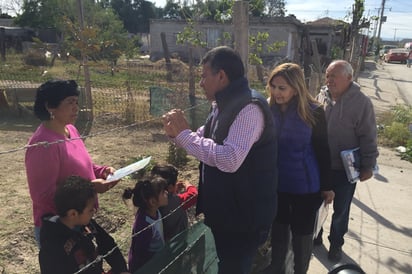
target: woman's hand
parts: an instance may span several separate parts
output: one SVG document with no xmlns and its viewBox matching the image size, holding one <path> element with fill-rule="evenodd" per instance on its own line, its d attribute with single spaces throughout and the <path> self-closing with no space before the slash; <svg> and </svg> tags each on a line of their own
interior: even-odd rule
<svg viewBox="0 0 412 274">
<path fill-rule="evenodd" d="M 94 186 L 97 193 L 104 193 L 109 190 L 116 185 L 117 185 L 120 180 L 108 182 L 106 180 L 102 179 L 96 179 L 91 182 L 94 183 Z"/>
<path fill-rule="evenodd" d="M 333 200 L 335 196 L 335 194 L 333 190 L 328 190 L 330 191 L 321 191 L 321 195 L 325 202 L 325 204 L 330 204 Z"/>
<path fill-rule="evenodd" d="M 107 179 L 108 175 L 112 174 L 117 170 L 112 167 L 106 167 L 104 171 L 103 172 L 102 177 L 103 179 Z"/>
</svg>

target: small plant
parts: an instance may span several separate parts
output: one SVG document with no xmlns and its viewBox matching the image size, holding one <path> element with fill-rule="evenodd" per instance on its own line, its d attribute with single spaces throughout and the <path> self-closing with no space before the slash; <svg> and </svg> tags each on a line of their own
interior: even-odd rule
<svg viewBox="0 0 412 274">
<path fill-rule="evenodd" d="M 151 170 L 155 164 L 152 159 L 144 168 L 136 172 L 131 174 L 130 177 L 133 179 L 140 179 L 144 177 L 145 175 L 150 174 Z M 131 164 L 135 162 L 139 161 L 149 156 L 141 155 L 137 156 L 139 157 L 134 157 L 129 160 L 127 164 Z"/>
<path fill-rule="evenodd" d="M 410 162 L 412 162 L 412 139 L 410 139 L 407 144 L 406 152 L 402 153 L 401 155 L 401 159 L 406 160 Z"/>
<path fill-rule="evenodd" d="M 412 120 L 412 107 L 403 105 L 397 105 L 392 108 L 390 112 L 383 113 L 380 118 L 378 129 L 379 136 L 383 139 L 385 143 L 391 146 L 406 146 L 406 152 L 402 153 L 401 156 L 402 159 L 412 162 L 412 135 L 410 127 Z"/>
<path fill-rule="evenodd" d="M 391 143 L 396 146 L 399 145 L 405 146 L 407 143 L 411 138 L 411 134 L 409 131 L 408 126 L 399 122 L 395 121 L 389 125 L 384 128 L 383 134 L 390 142 Z"/>
<path fill-rule="evenodd" d="M 187 164 L 188 160 L 187 154 L 185 150 L 176 146 L 175 144 L 171 143 L 169 145 L 168 151 L 167 162 L 177 167 L 181 167 Z"/>
<path fill-rule="evenodd" d="M 38 50 L 31 49 L 26 52 L 23 57 L 25 64 L 35 66 L 46 66 L 47 64 L 46 56 L 40 51 Z"/>
</svg>

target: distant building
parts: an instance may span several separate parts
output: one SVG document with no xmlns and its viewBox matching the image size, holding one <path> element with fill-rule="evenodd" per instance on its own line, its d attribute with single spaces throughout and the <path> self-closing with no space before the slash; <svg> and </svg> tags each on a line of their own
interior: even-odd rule
<svg viewBox="0 0 412 274">
<path fill-rule="evenodd" d="M 292 15 L 287 17 L 267 18 L 250 18 L 249 24 L 249 28 L 250 35 L 255 35 L 259 32 L 265 32 L 269 33 L 269 39 L 266 44 L 283 41 L 286 42 L 286 46 L 282 48 L 277 52 L 266 52 L 261 56 L 265 63 L 274 63 L 278 60 L 286 58 L 292 61 L 299 62 L 301 59 L 301 35 L 304 25 Z M 160 34 L 164 32 L 169 51 L 173 55 L 175 55 L 184 60 L 187 60 L 189 49 L 188 45 L 177 44 L 177 37 L 178 33 L 182 32 L 187 25 L 186 20 L 176 19 L 155 19 L 150 21 L 150 54 L 152 60 L 157 60 L 164 57 L 162 43 Z M 197 21 L 194 29 L 202 34 L 201 40 L 207 43 L 205 48 L 198 47 L 193 50 L 194 59 L 199 60 L 211 48 L 221 45 L 233 46 L 234 40 L 233 34 L 234 32 L 232 23 L 220 23 L 209 20 Z M 230 34 L 230 41 L 225 40 L 225 33 Z"/>
<path fill-rule="evenodd" d="M 13 19 L 5 18 L 0 18 L 0 27 L 9 27 L 13 26 Z"/>
<path fill-rule="evenodd" d="M 311 40 L 315 40 L 317 44 L 318 52 L 322 57 L 327 58 L 331 57 L 334 49 L 340 49 L 343 54 L 348 46 L 349 41 L 350 37 L 349 28 L 349 24 L 345 22 L 340 20 L 336 20 L 328 17 L 324 17 L 306 24 L 308 30 L 309 36 Z M 343 55 L 338 57 L 343 59 Z"/>
<path fill-rule="evenodd" d="M 16 27 L 8 27 L 0 26 L 0 37 L 1 43 L 4 43 L 6 49 L 9 48 L 14 48 L 16 51 L 21 52 L 23 51 L 23 44 L 26 42 L 32 42 L 33 37 L 36 37 L 36 33 L 31 29 L 30 28 Z"/>
</svg>

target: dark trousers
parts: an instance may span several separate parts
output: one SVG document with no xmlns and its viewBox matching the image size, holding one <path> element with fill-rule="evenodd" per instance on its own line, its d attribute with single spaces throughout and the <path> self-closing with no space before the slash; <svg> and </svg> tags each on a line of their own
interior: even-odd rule
<svg viewBox="0 0 412 274">
<path fill-rule="evenodd" d="M 356 187 L 356 183 L 350 183 L 347 178 L 345 171 L 334 170 L 332 173 L 332 177 L 333 189 L 335 193 L 335 197 L 333 203 L 333 211 L 331 227 L 330 232 L 329 239 L 331 246 L 340 247 L 344 244 L 344 236 L 348 230 L 350 208 L 352 200 Z"/>
<path fill-rule="evenodd" d="M 218 274 L 249 274 L 252 268 L 253 260 L 259 246 L 267 240 L 269 228 L 262 229 L 256 232 L 243 232 L 221 231 L 211 228 L 214 237 L 217 255 L 219 260 L 218 267 Z"/>
<path fill-rule="evenodd" d="M 315 220 L 317 211 L 321 204 L 322 200 L 320 193 L 302 194 L 294 194 L 284 193 L 278 192 L 278 208 L 277 215 L 275 219 L 274 223 L 285 224 L 290 225 L 290 228 L 293 235 L 304 235 L 313 234 Z"/>
</svg>

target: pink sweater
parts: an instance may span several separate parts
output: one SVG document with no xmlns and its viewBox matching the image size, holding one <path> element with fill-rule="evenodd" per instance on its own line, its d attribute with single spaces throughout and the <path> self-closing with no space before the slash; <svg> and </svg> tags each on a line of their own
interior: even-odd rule
<svg viewBox="0 0 412 274">
<path fill-rule="evenodd" d="M 84 144 L 82 139 L 77 140 L 69 141 L 55 144 L 35 146 L 27 149 L 25 157 L 25 162 L 27 178 L 31 197 L 33 204 L 33 216 L 35 226 L 41 226 L 41 217 L 47 213 L 51 213 L 55 214 L 56 212 L 53 200 L 57 184 L 71 175 L 77 175 L 92 180 L 101 177 L 106 167 L 93 164 Z M 29 141 L 29 145 L 44 141 L 51 142 L 64 139 L 64 136 L 48 129 L 42 123 L 34 133 Z M 71 138 L 76 138 L 80 136 L 76 128 L 72 125 L 66 125 Z"/>
</svg>

